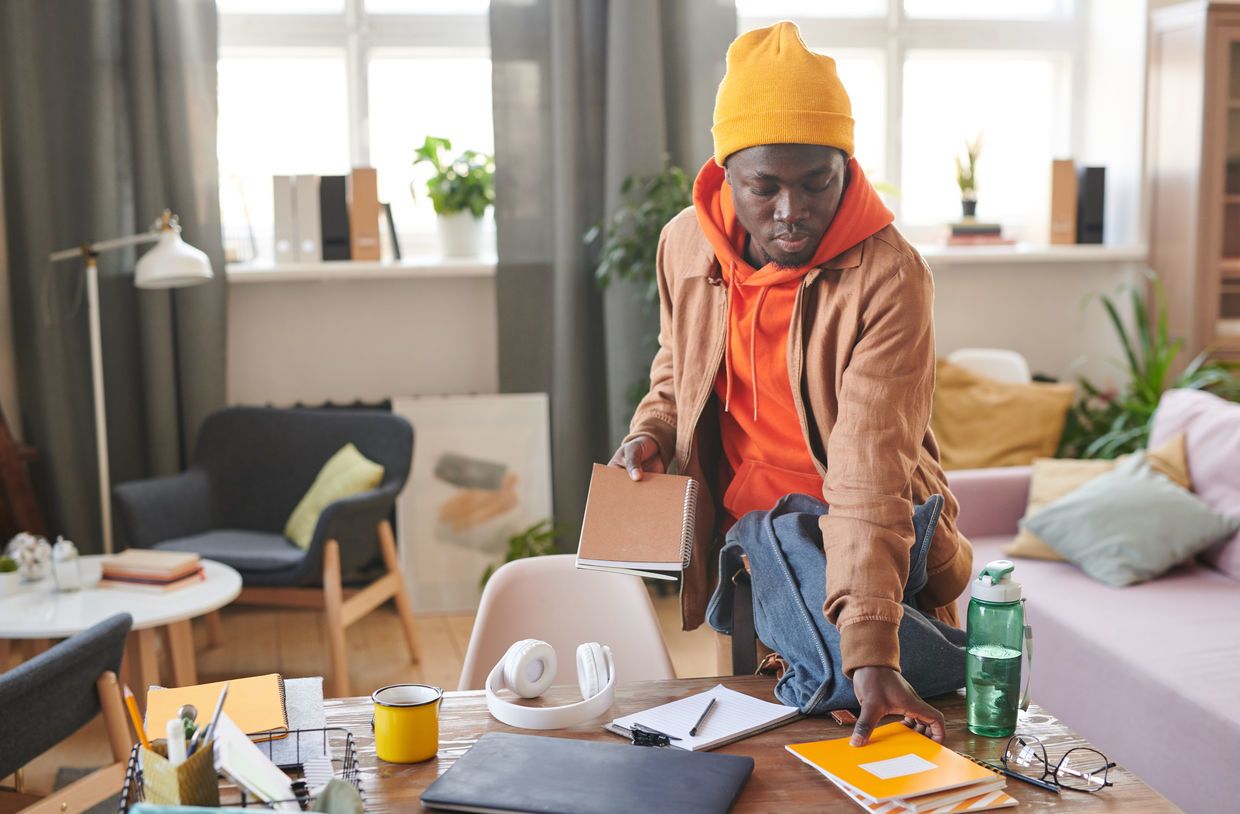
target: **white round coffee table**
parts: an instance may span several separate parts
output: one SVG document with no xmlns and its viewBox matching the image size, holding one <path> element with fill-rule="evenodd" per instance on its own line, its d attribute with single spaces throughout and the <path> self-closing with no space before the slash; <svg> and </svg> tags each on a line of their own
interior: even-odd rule
<svg viewBox="0 0 1240 814">
<path fill-rule="evenodd" d="M 241 592 L 241 578 L 237 571 L 224 564 L 203 559 L 204 580 L 191 586 L 166 593 L 97 587 L 60 593 L 51 577 L 32 583 L 21 584 L 13 592 L 0 596 L 0 665 L 7 664 L 9 640 L 42 640 L 68 638 L 117 613 L 129 613 L 134 619 L 126 650 L 130 685 L 141 700 L 149 684 L 160 684 L 155 638 L 159 629 L 165 630 L 172 671 L 172 686 L 183 686 L 197 683 L 191 620 L 231 603 Z M 103 559 L 97 555 L 81 558 L 88 562 Z"/>
</svg>

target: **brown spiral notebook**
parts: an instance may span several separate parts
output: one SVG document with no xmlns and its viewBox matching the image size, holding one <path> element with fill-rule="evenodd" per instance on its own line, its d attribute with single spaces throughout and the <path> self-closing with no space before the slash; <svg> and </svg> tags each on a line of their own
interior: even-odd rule
<svg viewBox="0 0 1240 814">
<path fill-rule="evenodd" d="M 576 561 L 578 568 L 609 571 L 670 580 L 676 577 L 658 572 L 681 571 L 689 565 L 696 515 L 698 488 L 697 482 L 687 476 L 645 473 L 641 481 L 633 481 L 624 468 L 594 464 Z"/>
</svg>

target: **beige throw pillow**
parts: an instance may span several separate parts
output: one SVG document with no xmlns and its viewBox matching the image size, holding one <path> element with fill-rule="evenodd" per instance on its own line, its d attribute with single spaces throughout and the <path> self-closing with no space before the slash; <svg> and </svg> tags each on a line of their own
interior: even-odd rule
<svg viewBox="0 0 1240 814">
<path fill-rule="evenodd" d="M 1046 506 L 1066 496 L 1095 478 L 1112 471 L 1119 462 L 1131 456 L 1125 456 L 1115 460 L 1089 460 L 1040 458 L 1033 460 L 1029 500 L 1025 515 L 1026 519 Z M 1185 436 L 1181 433 L 1157 449 L 1146 451 L 1145 455 L 1151 469 L 1166 476 L 1174 483 L 1187 490 L 1191 490 L 1185 447 Z M 1021 528 L 1014 540 L 1004 549 L 1006 556 L 1053 560 L 1062 560 L 1061 555 L 1030 530 Z"/>
<path fill-rule="evenodd" d="M 931 425 L 940 448 L 942 465 L 946 470 L 1028 465 L 1036 458 L 1054 456 L 1075 391 L 1074 385 L 1041 383 L 1011 384 L 978 375 L 940 358 L 938 362 Z"/>
</svg>

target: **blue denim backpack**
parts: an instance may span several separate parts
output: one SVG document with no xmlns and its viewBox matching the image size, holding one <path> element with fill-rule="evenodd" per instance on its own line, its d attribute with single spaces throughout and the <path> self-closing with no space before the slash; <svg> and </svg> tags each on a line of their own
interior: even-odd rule
<svg viewBox="0 0 1240 814">
<path fill-rule="evenodd" d="M 859 707 L 851 681 L 843 674 L 839 630 L 823 616 L 826 595 L 825 562 L 818 519 L 829 511 L 827 504 L 806 495 L 792 494 L 782 498 L 770 512 L 749 512 L 728 533 L 719 557 L 719 583 L 709 603 L 705 620 L 714 630 L 731 635 L 733 627 L 734 575 L 743 570 L 742 555 L 747 555 L 752 586 L 754 628 L 759 639 L 786 660 L 787 669 L 776 685 L 775 694 L 782 703 L 796 707 L 806 714 L 822 714 L 835 709 Z M 899 631 L 900 663 L 903 676 L 922 697 L 946 693 L 963 686 L 965 669 L 965 633 L 923 613 L 915 605 L 915 597 L 926 585 L 929 546 L 943 506 L 943 497 L 935 494 L 913 510 L 914 539 Z"/>
</svg>

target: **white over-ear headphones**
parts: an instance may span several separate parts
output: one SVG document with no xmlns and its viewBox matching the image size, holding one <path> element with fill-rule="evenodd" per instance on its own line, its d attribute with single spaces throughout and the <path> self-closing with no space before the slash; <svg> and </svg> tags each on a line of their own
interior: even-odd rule
<svg viewBox="0 0 1240 814">
<path fill-rule="evenodd" d="M 507 688 L 523 698 L 533 698 L 542 694 L 554 681 L 557 664 L 556 653 L 550 645 L 540 640 L 526 639 L 514 643 L 488 676 L 485 687 L 488 709 L 493 716 L 502 722 L 514 727 L 539 730 L 565 728 L 583 723 L 602 714 L 613 705 L 615 691 L 615 674 L 612 653 L 608 647 L 595 643 L 580 644 L 576 650 L 577 674 L 583 700 L 572 704 L 546 708 L 525 707 L 500 699 L 498 691 Z"/>
</svg>

